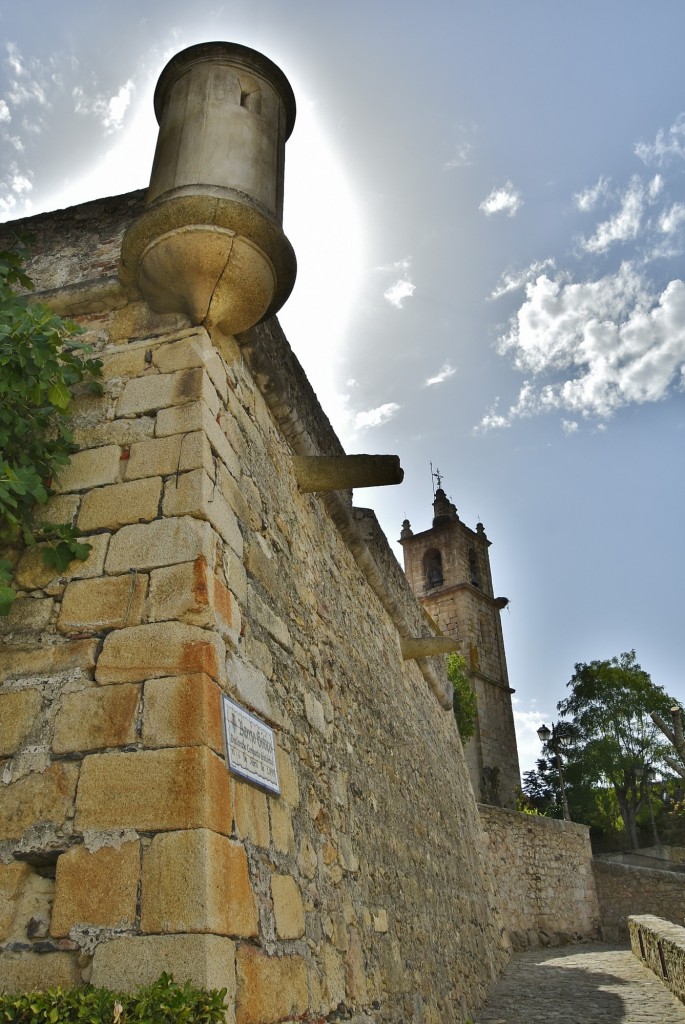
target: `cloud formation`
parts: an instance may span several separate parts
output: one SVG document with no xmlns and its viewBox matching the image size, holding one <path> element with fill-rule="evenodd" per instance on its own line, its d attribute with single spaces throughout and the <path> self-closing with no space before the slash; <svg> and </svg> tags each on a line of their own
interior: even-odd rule
<svg viewBox="0 0 685 1024">
<path fill-rule="evenodd" d="M 378 271 L 401 275 L 384 291 L 383 296 L 391 305 L 398 309 L 403 308 L 403 301 L 413 295 L 416 287 L 411 280 L 409 273 L 411 266 L 411 257 L 404 257 L 394 262 L 376 267 Z"/>
<path fill-rule="evenodd" d="M 512 218 L 515 215 L 523 204 L 523 200 L 520 194 L 515 188 L 511 182 L 507 181 L 505 185 L 501 187 L 493 189 L 489 195 L 480 203 L 479 209 L 483 211 L 486 216 L 491 216 L 497 213 L 505 213 Z"/>
<path fill-rule="evenodd" d="M 528 266 L 519 271 L 507 270 L 502 274 L 498 283 L 487 298 L 490 300 L 496 300 L 507 294 L 518 290 L 537 278 L 544 270 L 555 269 L 555 260 L 550 257 L 543 260 L 535 261 Z"/>
<path fill-rule="evenodd" d="M 440 384 L 452 376 L 457 372 L 455 368 L 450 365 L 449 361 L 446 361 L 436 375 L 428 378 L 424 381 L 424 387 L 434 386 Z"/>
<path fill-rule="evenodd" d="M 445 163 L 445 169 L 450 170 L 466 167 L 471 165 L 471 157 L 474 147 L 472 143 L 468 141 L 464 141 L 455 147 L 454 155 Z"/>
<path fill-rule="evenodd" d="M 516 368 L 530 376 L 521 387 L 517 400 L 504 415 L 495 404 L 479 425 L 480 431 L 510 425 L 513 420 L 556 409 L 586 418 L 609 419 L 616 410 L 628 404 L 659 401 L 685 384 L 685 282 L 674 278 L 656 295 L 628 261 L 616 272 L 594 281 L 577 283 L 543 274 L 526 287 L 526 299 L 509 323 L 509 331 L 499 339 L 499 353 L 512 355 Z"/>
<path fill-rule="evenodd" d="M 393 418 L 400 408 L 399 404 L 391 402 L 367 411 L 360 412 L 355 415 L 354 422 L 354 430 L 360 430 L 380 426 Z"/>
<path fill-rule="evenodd" d="M 675 121 L 666 131 L 659 129 L 653 143 L 637 142 L 633 152 L 647 165 L 653 164 L 662 167 L 674 160 L 680 160 L 685 159 L 685 113 L 681 113 Z"/>
<path fill-rule="evenodd" d="M 398 280 L 383 293 L 384 298 L 392 305 L 399 309 L 403 308 L 403 299 L 413 296 L 415 289 L 415 285 L 407 278 L 403 278 Z"/>
<path fill-rule="evenodd" d="M 595 209 L 599 202 L 605 199 L 610 193 L 610 178 L 600 177 L 596 184 L 577 193 L 573 197 L 574 205 L 582 212 L 589 212 Z"/>
<path fill-rule="evenodd" d="M 591 237 L 582 241 L 582 246 L 588 253 L 603 253 L 614 243 L 634 240 L 640 231 L 645 203 L 645 189 L 641 180 L 638 176 L 634 176 L 630 184 L 621 197 L 621 206 L 614 216 L 600 223 Z M 582 195 L 587 198 L 587 193 Z"/>
<path fill-rule="evenodd" d="M 92 97 L 88 96 L 81 86 L 77 86 L 71 91 L 74 102 L 74 110 L 77 114 L 96 115 L 100 120 L 106 134 L 110 134 L 120 129 L 123 124 L 125 114 L 130 104 L 134 89 L 134 80 L 130 79 L 121 86 L 116 94 L 109 97 L 103 94 L 98 94 Z"/>
</svg>

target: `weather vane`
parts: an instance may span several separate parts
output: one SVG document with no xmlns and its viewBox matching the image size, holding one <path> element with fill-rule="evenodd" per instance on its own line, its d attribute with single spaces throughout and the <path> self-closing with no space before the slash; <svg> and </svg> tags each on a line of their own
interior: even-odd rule
<svg viewBox="0 0 685 1024">
<path fill-rule="evenodd" d="M 439 490 L 441 488 L 442 480 L 442 475 L 437 467 L 434 473 L 433 469 L 433 465 L 431 460 L 430 465 L 432 482 L 433 494 L 434 499 L 436 493 L 434 483 L 433 485 L 433 480 L 437 480 L 437 485 Z"/>
</svg>

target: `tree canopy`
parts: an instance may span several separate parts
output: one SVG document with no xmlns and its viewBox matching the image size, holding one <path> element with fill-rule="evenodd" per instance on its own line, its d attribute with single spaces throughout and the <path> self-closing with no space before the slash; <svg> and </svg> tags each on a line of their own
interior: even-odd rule
<svg viewBox="0 0 685 1024">
<path fill-rule="evenodd" d="M 638 846 L 636 818 L 641 808 L 647 801 L 649 772 L 664 764 L 664 746 L 658 728 L 650 716 L 651 711 L 666 713 L 674 704 L 663 688 L 653 683 L 648 673 L 640 667 L 634 650 L 606 660 L 575 664 L 574 674 L 568 684 L 571 694 L 556 705 L 563 718 L 567 739 L 564 751 L 570 774 L 579 773 L 584 783 L 594 785 L 609 785 L 613 788 L 632 847 Z"/>
</svg>

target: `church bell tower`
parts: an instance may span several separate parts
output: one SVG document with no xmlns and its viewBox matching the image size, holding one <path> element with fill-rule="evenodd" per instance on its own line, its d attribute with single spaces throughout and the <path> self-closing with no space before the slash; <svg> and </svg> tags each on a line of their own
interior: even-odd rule
<svg viewBox="0 0 685 1024">
<path fill-rule="evenodd" d="M 461 642 L 461 653 L 465 659 L 470 683 L 477 697 L 478 713 L 475 735 L 465 743 L 465 754 L 476 799 L 481 802 L 515 808 L 520 778 L 511 696 L 514 691 L 509 686 L 500 616 L 500 611 L 508 604 L 507 599 L 494 597 L 489 556 L 490 543 L 480 522 L 473 531 L 462 522 L 442 487 L 438 486 L 433 504 L 434 515 L 431 529 L 414 535 L 408 520 L 404 520 L 400 541 L 403 547 L 405 572 L 416 597 L 444 634 Z"/>
</svg>

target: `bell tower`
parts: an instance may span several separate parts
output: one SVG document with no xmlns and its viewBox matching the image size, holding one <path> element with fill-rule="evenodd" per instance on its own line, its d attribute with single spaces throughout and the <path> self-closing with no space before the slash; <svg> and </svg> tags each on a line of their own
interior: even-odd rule
<svg viewBox="0 0 685 1024">
<path fill-rule="evenodd" d="M 416 597 L 445 635 L 460 641 L 471 685 L 477 697 L 478 713 L 476 733 L 464 746 L 476 800 L 486 803 L 515 808 L 520 778 L 511 696 L 514 691 L 509 686 L 500 615 L 508 600 L 494 597 L 489 556 L 490 542 L 481 523 L 473 530 L 462 522 L 442 487 L 438 485 L 433 504 L 434 515 L 430 529 L 414 534 L 408 520 L 404 520 L 400 541 L 403 547 L 405 572 Z"/>
</svg>

